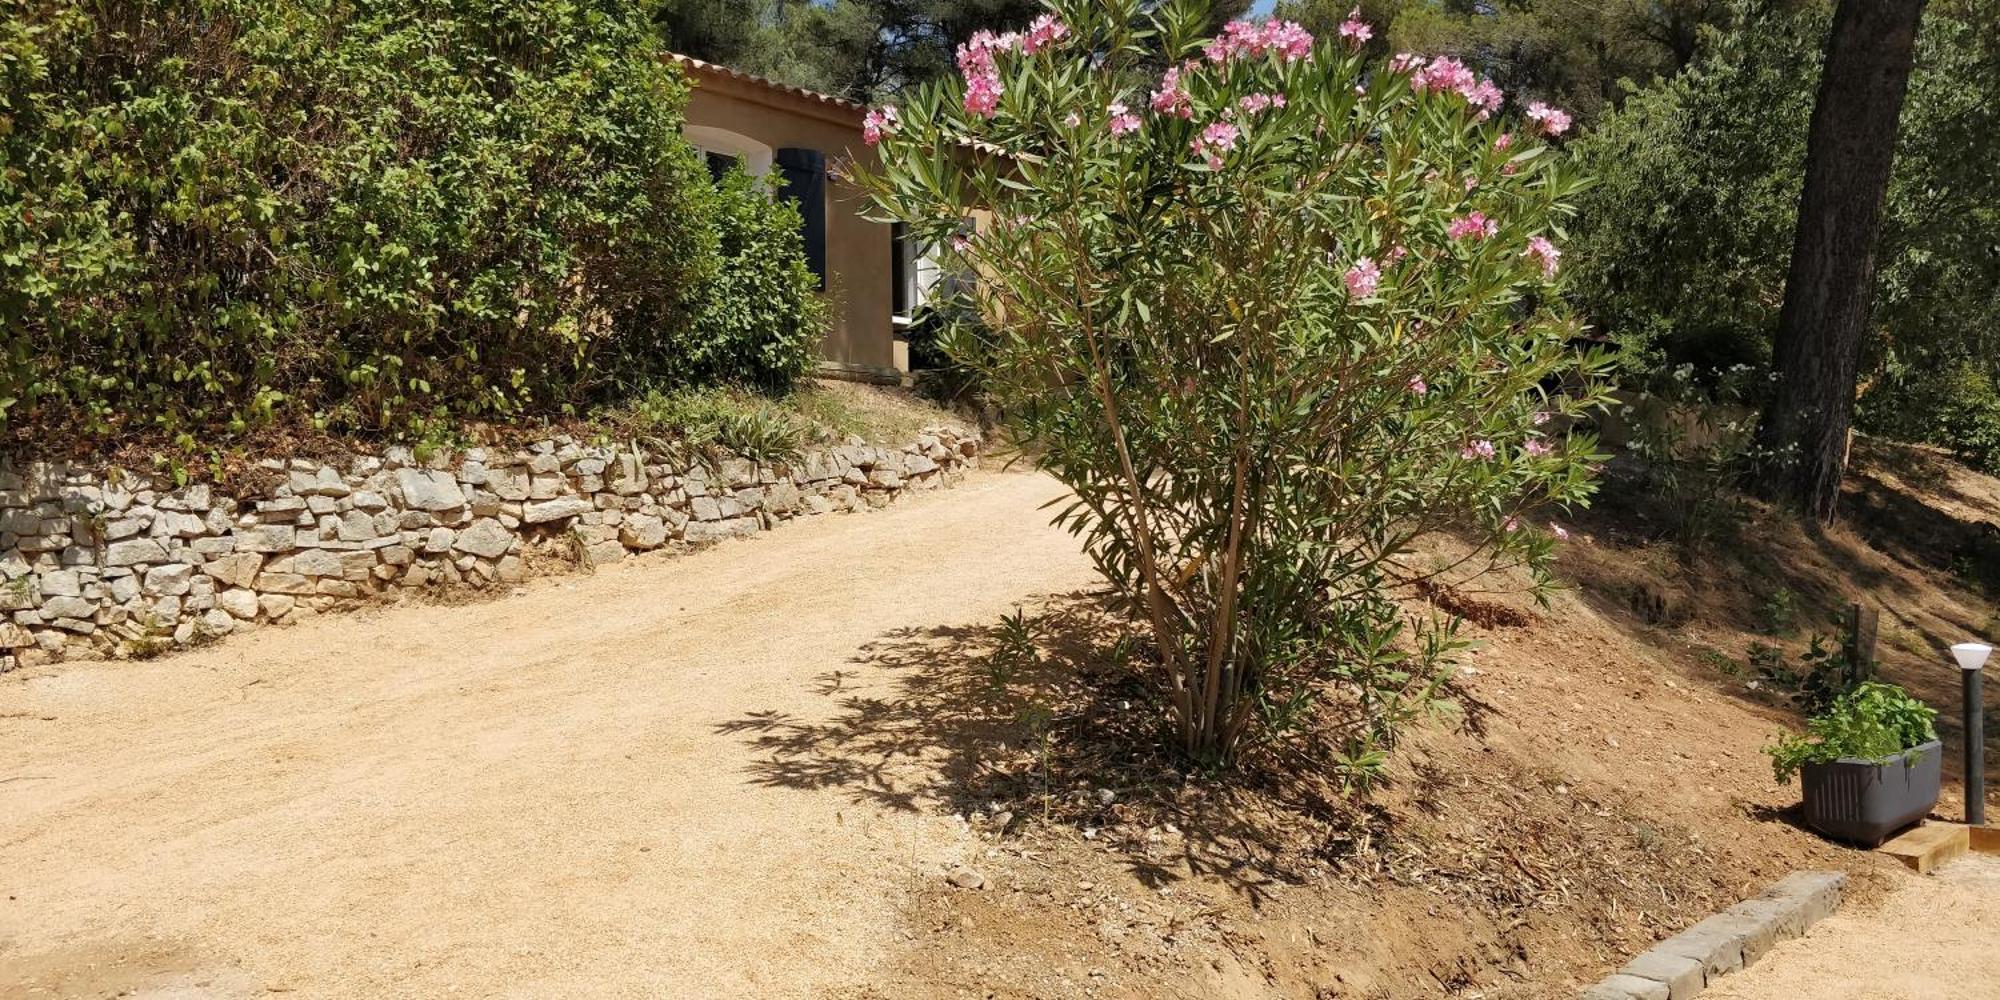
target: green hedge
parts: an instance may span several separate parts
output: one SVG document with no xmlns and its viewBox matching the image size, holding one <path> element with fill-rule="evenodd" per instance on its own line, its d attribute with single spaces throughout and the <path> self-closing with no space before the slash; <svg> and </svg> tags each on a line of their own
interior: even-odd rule
<svg viewBox="0 0 2000 1000">
<path fill-rule="evenodd" d="M 718 182 L 712 198 L 721 264 L 716 278 L 705 287 L 686 342 L 673 352 L 682 382 L 740 382 L 766 389 L 782 389 L 813 367 L 826 321 L 827 306 L 817 293 L 819 281 L 806 262 L 801 215 L 793 202 L 774 196 L 765 183 L 732 169 Z"/>
<path fill-rule="evenodd" d="M 442 416 L 506 417 L 573 412 L 660 379 L 731 374 L 728 357 L 683 357 L 711 321 L 730 227 L 700 159 L 681 137 L 687 82 L 660 54 L 642 5 L 610 0 L 7 0 L 0 8 L 0 316 L 8 341 L 0 357 L 0 421 L 103 435 L 173 432 L 188 440 L 288 418 L 339 430 L 397 429 Z M 754 359 L 748 377 L 769 383 L 803 367 L 782 347 L 783 360 Z"/>
</svg>

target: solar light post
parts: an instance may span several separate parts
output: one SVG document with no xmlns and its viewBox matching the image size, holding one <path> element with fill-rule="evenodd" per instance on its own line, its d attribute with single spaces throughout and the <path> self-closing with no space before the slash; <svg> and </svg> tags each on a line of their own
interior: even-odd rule
<svg viewBox="0 0 2000 1000">
<path fill-rule="evenodd" d="M 1966 822 L 1970 825 L 1984 825 L 1984 810 L 1982 669 L 1992 651 L 1990 646 L 1977 643 L 1960 643 L 1951 647 L 1951 651 L 1961 669 L 1963 684 Z"/>
</svg>

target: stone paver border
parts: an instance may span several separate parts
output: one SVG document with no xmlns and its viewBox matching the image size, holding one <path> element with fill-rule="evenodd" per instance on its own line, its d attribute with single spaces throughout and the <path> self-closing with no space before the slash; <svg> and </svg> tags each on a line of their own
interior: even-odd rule
<svg viewBox="0 0 2000 1000">
<path fill-rule="evenodd" d="M 1636 957 L 1616 973 L 1583 991 L 1578 1000 L 1685 1000 L 1696 995 L 1717 978 L 1755 963 L 1778 941 L 1796 937 L 1839 907 L 1847 876 L 1837 872 L 1796 872 L 1758 894 L 1702 921 Z"/>
</svg>

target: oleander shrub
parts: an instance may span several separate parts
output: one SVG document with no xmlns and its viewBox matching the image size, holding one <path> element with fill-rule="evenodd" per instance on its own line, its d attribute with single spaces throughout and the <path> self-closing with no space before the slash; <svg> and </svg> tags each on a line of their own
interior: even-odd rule
<svg viewBox="0 0 2000 1000">
<path fill-rule="evenodd" d="M 1286 22 L 1234 22 L 1215 40 L 1196 37 L 1209 12 L 1197 1 L 1063 0 L 1021 36 L 976 35 L 959 54 L 964 78 L 927 86 L 869 117 L 883 166 L 855 177 L 883 214 L 950 248 L 951 265 L 985 277 L 971 286 L 974 342 L 960 352 L 1005 409 L 1019 439 L 1074 495 L 1059 520 L 1082 537 L 1100 569 L 1150 627 L 1151 663 L 1182 753 L 1224 763 L 1289 734 L 1333 733 L 1335 765 L 1352 784 L 1373 778 L 1400 730 L 1438 704 L 1457 640 L 1450 622 L 1402 613 L 1393 589 L 1495 563 L 1525 563 L 1540 583 L 1563 529 L 1547 515 L 1591 497 L 1595 441 L 1562 428 L 1604 403 L 1607 357 L 1575 347 L 1580 326 L 1562 307 L 1558 240 L 1580 179 L 1535 134 L 1567 127 L 1562 112 L 1529 102 L 1526 120 L 1499 113 L 1505 97 L 1455 60 L 1403 57 L 1384 65 L 1362 55 L 1368 25 L 1350 20 L 1338 37 L 1316 39 Z M 1447 530 L 1469 551 L 1433 560 L 1417 542 Z M 985 217 L 991 223 L 960 237 L 961 219 Z"/>
<path fill-rule="evenodd" d="M 0 419 L 14 428 L 104 436 L 165 433 L 190 441 L 283 418 L 354 430 L 397 429 L 441 416 L 505 417 L 573 412 L 637 380 L 683 371 L 669 350 L 692 322 L 720 263 L 706 172 L 680 135 L 687 82 L 662 60 L 641 6 L 597 0 L 7 0 L 0 4 L 0 326 Z"/>
</svg>

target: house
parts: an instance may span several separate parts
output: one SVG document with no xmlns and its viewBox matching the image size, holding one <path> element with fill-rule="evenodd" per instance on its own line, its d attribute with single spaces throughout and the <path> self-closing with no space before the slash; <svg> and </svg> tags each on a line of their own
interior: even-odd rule
<svg viewBox="0 0 2000 1000">
<path fill-rule="evenodd" d="M 734 162 L 753 175 L 772 176 L 775 191 L 800 203 L 808 262 L 821 277 L 832 315 L 821 353 L 823 374 L 883 382 L 898 381 L 909 371 L 907 333 L 941 275 L 933 257 L 901 238 L 900 227 L 862 219 L 864 205 L 860 192 L 829 173 L 828 166 L 844 161 L 871 163 L 875 151 L 861 140 L 864 105 L 780 83 L 690 57 L 670 54 L 694 84 L 687 110 L 685 132 L 690 143 L 708 155 L 712 170 L 718 173 Z"/>
</svg>

